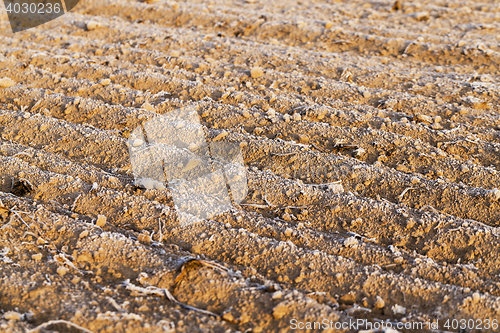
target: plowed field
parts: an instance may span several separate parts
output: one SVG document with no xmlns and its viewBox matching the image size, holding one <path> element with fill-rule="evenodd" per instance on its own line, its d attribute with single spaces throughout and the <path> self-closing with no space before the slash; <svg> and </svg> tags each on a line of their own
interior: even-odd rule
<svg viewBox="0 0 500 333">
<path fill-rule="evenodd" d="M 335 328 L 335 324 L 365 319 L 372 323 L 440 323 L 434 332 L 458 331 L 465 321 L 463 332 L 494 332 L 500 321 L 500 13 L 499 1 L 445 0 L 441 1 L 291 0 L 188 0 L 184 1 L 84 0 L 70 13 L 37 28 L 12 34 L 3 6 L 0 27 L 0 133 L 0 332 L 286 332 L 322 321 L 324 331 L 373 332 L 368 326 Z M 248 181 L 247 198 L 222 214 L 188 226 L 180 226 L 169 190 L 147 189 L 136 184 L 129 156 L 128 136 L 147 120 L 181 108 L 196 109 L 208 140 L 240 144 Z M 402 332 L 432 331 L 425 328 L 397 329 Z"/>
</svg>

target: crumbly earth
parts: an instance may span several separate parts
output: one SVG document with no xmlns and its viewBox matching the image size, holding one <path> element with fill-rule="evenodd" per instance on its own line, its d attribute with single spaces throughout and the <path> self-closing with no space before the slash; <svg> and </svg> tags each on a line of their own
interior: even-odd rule
<svg viewBox="0 0 500 333">
<path fill-rule="evenodd" d="M 0 332 L 289 332 L 292 322 L 345 322 L 358 319 L 390 323 L 440 322 L 435 332 L 459 331 L 443 325 L 450 320 L 474 320 L 476 325 L 461 332 L 494 332 L 485 322 L 500 321 L 500 9 L 495 1 L 449 0 L 438 1 L 294 0 L 188 0 L 184 1 L 82 0 L 73 11 L 40 27 L 12 35 L 3 6 L 0 11 Z M 248 181 L 248 197 L 225 213 L 192 225 L 180 226 L 169 191 L 136 187 L 126 142 L 131 132 L 146 121 L 184 106 L 197 110 L 209 142 L 219 141 L 240 144 Z M 323 331 L 359 331 L 368 327 L 329 328 Z M 404 332 L 431 331 L 404 328 Z"/>
</svg>

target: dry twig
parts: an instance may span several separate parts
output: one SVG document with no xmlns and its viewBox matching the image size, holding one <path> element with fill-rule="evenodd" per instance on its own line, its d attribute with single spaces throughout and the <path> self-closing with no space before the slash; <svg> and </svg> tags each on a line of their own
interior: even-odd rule
<svg viewBox="0 0 500 333">
<path fill-rule="evenodd" d="M 153 295 L 158 296 L 165 297 L 175 304 L 180 306 L 188 310 L 190 310 L 204 314 L 216 317 L 221 317 L 216 314 L 206 310 L 200 309 L 190 306 L 178 301 L 167 289 L 155 287 L 153 286 L 149 286 L 145 288 L 137 286 L 131 283 L 130 284 L 130 280 L 126 280 L 123 284 L 126 288 L 128 290 L 134 291 L 142 293 L 146 295 Z"/>
<path fill-rule="evenodd" d="M 28 332 L 33 333 L 37 332 L 41 329 L 46 328 L 49 326 L 57 324 L 65 324 L 72 327 L 79 329 L 83 332 L 86 333 L 93 333 L 93 332 L 78 325 L 68 321 L 64 320 L 51 320 L 36 327 Z"/>
</svg>

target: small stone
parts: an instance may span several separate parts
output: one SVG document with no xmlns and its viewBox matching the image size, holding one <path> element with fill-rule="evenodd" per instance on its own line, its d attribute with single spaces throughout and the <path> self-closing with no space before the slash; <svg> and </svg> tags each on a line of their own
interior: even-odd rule
<svg viewBox="0 0 500 333">
<path fill-rule="evenodd" d="M 222 318 L 227 321 L 229 322 L 233 322 L 235 319 L 233 315 L 232 316 L 231 312 L 226 312 L 228 313 L 223 314 Z"/>
<path fill-rule="evenodd" d="M 145 102 L 147 103 L 142 104 L 141 108 L 148 111 L 154 111 L 155 109 L 153 105 L 149 103 Z"/>
<path fill-rule="evenodd" d="M 138 237 L 138 241 L 144 243 L 150 243 L 151 241 L 151 237 L 149 235 L 145 234 L 140 234 Z"/>
<path fill-rule="evenodd" d="M 481 295 L 477 292 L 473 293 L 472 297 L 473 303 L 477 304 L 478 303 L 479 303 L 481 299 Z"/>
<path fill-rule="evenodd" d="M 283 292 L 281 290 L 277 290 L 279 291 L 274 292 L 272 296 L 273 299 L 279 299 L 283 297 Z"/>
<path fill-rule="evenodd" d="M 32 257 L 33 260 L 37 261 L 41 261 L 41 260 L 43 257 L 44 256 L 40 253 L 36 253 L 38 254 L 33 254 Z"/>
<path fill-rule="evenodd" d="M 253 132 L 256 135 L 261 135 L 264 131 L 264 129 L 260 127 L 256 127 Z"/>
<path fill-rule="evenodd" d="M 374 304 L 375 309 L 376 308 L 380 308 L 379 309 L 384 307 L 385 306 L 385 302 L 380 296 L 376 296 L 376 300 Z"/>
<path fill-rule="evenodd" d="M 296 121 L 300 121 L 301 119 L 301 115 L 298 113 L 294 113 L 293 116 L 293 120 Z"/>
<path fill-rule="evenodd" d="M 21 319 L 21 314 L 15 311 L 7 311 L 4 315 L 4 319 L 9 320 L 11 320 L 16 321 Z"/>
<path fill-rule="evenodd" d="M 303 134 L 299 134 L 299 141 L 300 143 L 304 143 L 304 144 L 309 142 L 309 138 L 308 136 Z"/>
<path fill-rule="evenodd" d="M 431 128 L 435 130 L 440 130 L 444 128 L 438 123 L 435 123 L 431 125 Z"/>
<path fill-rule="evenodd" d="M 248 118 L 252 117 L 251 116 L 250 112 L 248 110 L 244 110 L 242 113 L 243 117 Z"/>
<path fill-rule="evenodd" d="M 358 240 L 354 237 L 350 237 L 346 239 L 345 239 L 343 244 L 345 245 L 343 246 L 348 246 L 348 247 L 352 246 L 357 245 L 359 244 Z"/>
<path fill-rule="evenodd" d="M 264 72 L 262 68 L 258 67 L 255 67 L 251 69 L 251 77 L 254 78 L 258 78 L 264 75 Z"/>
<path fill-rule="evenodd" d="M 288 222 L 292 220 L 292 219 L 289 213 L 285 212 L 282 216 L 282 219 Z"/>
<path fill-rule="evenodd" d="M 291 118 L 290 115 L 286 114 L 282 116 L 284 117 L 283 118 L 285 122 L 290 122 Z"/>
<path fill-rule="evenodd" d="M 394 260 L 395 263 L 400 264 L 404 262 L 404 258 L 402 257 L 396 257 Z"/>
<path fill-rule="evenodd" d="M 373 95 L 368 91 L 364 91 L 363 93 L 363 97 L 365 98 L 369 98 Z"/>
<path fill-rule="evenodd" d="M 273 317 L 278 320 L 285 316 L 287 314 L 289 307 L 285 302 L 281 302 L 274 308 L 273 313 Z"/>
<path fill-rule="evenodd" d="M 102 25 L 101 23 L 96 21 L 91 20 L 86 23 L 86 27 L 88 31 L 96 30 L 97 29 L 103 27 L 103 23 Z"/>
<path fill-rule="evenodd" d="M 394 314 L 399 314 L 404 315 L 406 312 L 406 308 L 397 304 L 393 306 L 391 307 L 393 308 L 391 308 Z"/>
<path fill-rule="evenodd" d="M 363 156 L 366 152 L 362 147 L 357 148 L 354 152 L 354 157 L 359 158 Z"/>
<path fill-rule="evenodd" d="M 87 237 L 89 235 L 89 231 L 88 230 L 84 230 L 84 231 L 80 233 L 79 237 L 80 239 L 83 238 Z"/>
<path fill-rule="evenodd" d="M 418 21 L 426 21 L 430 19 L 430 13 L 426 11 L 422 12 L 418 12 L 413 14 L 412 16 Z"/>
<path fill-rule="evenodd" d="M 137 147 L 143 145 L 144 143 L 144 141 L 140 139 L 136 139 L 132 141 L 132 145 L 133 147 Z"/>
<path fill-rule="evenodd" d="M 270 108 L 269 108 L 267 112 L 267 115 L 270 116 L 274 116 L 276 115 L 276 111 L 274 109 Z"/>
<path fill-rule="evenodd" d="M 99 227 L 104 227 L 106 223 L 106 217 L 103 215 L 98 215 L 96 222 L 96 225 Z"/>
<path fill-rule="evenodd" d="M 493 189 L 488 191 L 487 190 L 486 198 L 491 202 L 495 202 L 500 200 L 500 190 L 496 188 Z"/>
<path fill-rule="evenodd" d="M 216 136 L 216 137 L 212 140 L 217 141 L 221 140 L 229 134 L 226 130 L 224 130 Z"/>
<path fill-rule="evenodd" d="M 436 116 L 435 118 L 434 116 L 434 121 L 435 123 L 439 123 L 442 122 L 442 117 L 438 116 Z"/>
<path fill-rule="evenodd" d="M 325 23 L 325 29 L 331 29 L 334 25 L 334 23 L 330 21 L 329 21 Z"/>
<path fill-rule="evenodd" d="M 103 79 L 99 81 L 99 84 L 103 86 L 107 86 L 111 84 L 112 83 L 110 79 Z"/>
<path fill-rule="evenodd" d="M 292 235 L 293 231 L 291 228 L 286 228 L 285 232 L 285 236 L 289 237 L 290 236 Z"/>
<path fill-rule="evenodd" d="M 15 85 L 16 83 L 11 79 L 7 77 L 3 77 L 5 78 L 0 79 L 0 88 L 8 88 Z"/>
<path fill-rule="evenodd" d="M 142 312 L 146 312 L 150 310 L 150 309 L 147 305 L 143 305 L 139 307 L 138 310 L 138 311 Z"/>
<path fill-rule="evenodd" d="M 61 276 L 64 276 L 67 272 L 68 274 L 68 270 L 67 268 L 63 266 L 59 266 L 57 269 L 57 273 Z"/>
<path fill-rule="evenodd" d="M 416 118 L 419 122 L 424 122 L 429 124 L 433 122 L 431 117 L 430 117 L 426 115 L 418 114 L 417 113 Z"/>
</svg>

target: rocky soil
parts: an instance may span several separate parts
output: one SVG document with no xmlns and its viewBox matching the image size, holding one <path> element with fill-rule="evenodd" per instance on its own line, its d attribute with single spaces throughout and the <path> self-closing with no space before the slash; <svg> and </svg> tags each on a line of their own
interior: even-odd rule
<svg viewBox="0 0 500 333">
<path fill-rule="evenodd" d="M 367 320 L 371 322 L 440 322 L 436 332 L 459 330 L 442 326 L 448 321 L 465 319 L 484 324 L 482 330 L 467 328 L 461 332 L 487 332 L 485 321 L 500 320 L 500 8 L 496 1 L 446 0 L 441 1 L 291 0 L 188 0 L 184 1 L 82 0 L 73 11 L 43 26 L 12 35 L 4 7 L 0 7 L 0 309 L 0 332 L 289 332 L 293 318 L 300 322 Z M 136 187 L 127 144 L 130 132 L 148 120 L 184 106 L 197 111 L 209 142 L 235 142 L 241 149 L 248 178 L 248 194 L 244 200 L 225 213 L 195 224 L 180 226 L 169 190 Z"/>
</svg>

